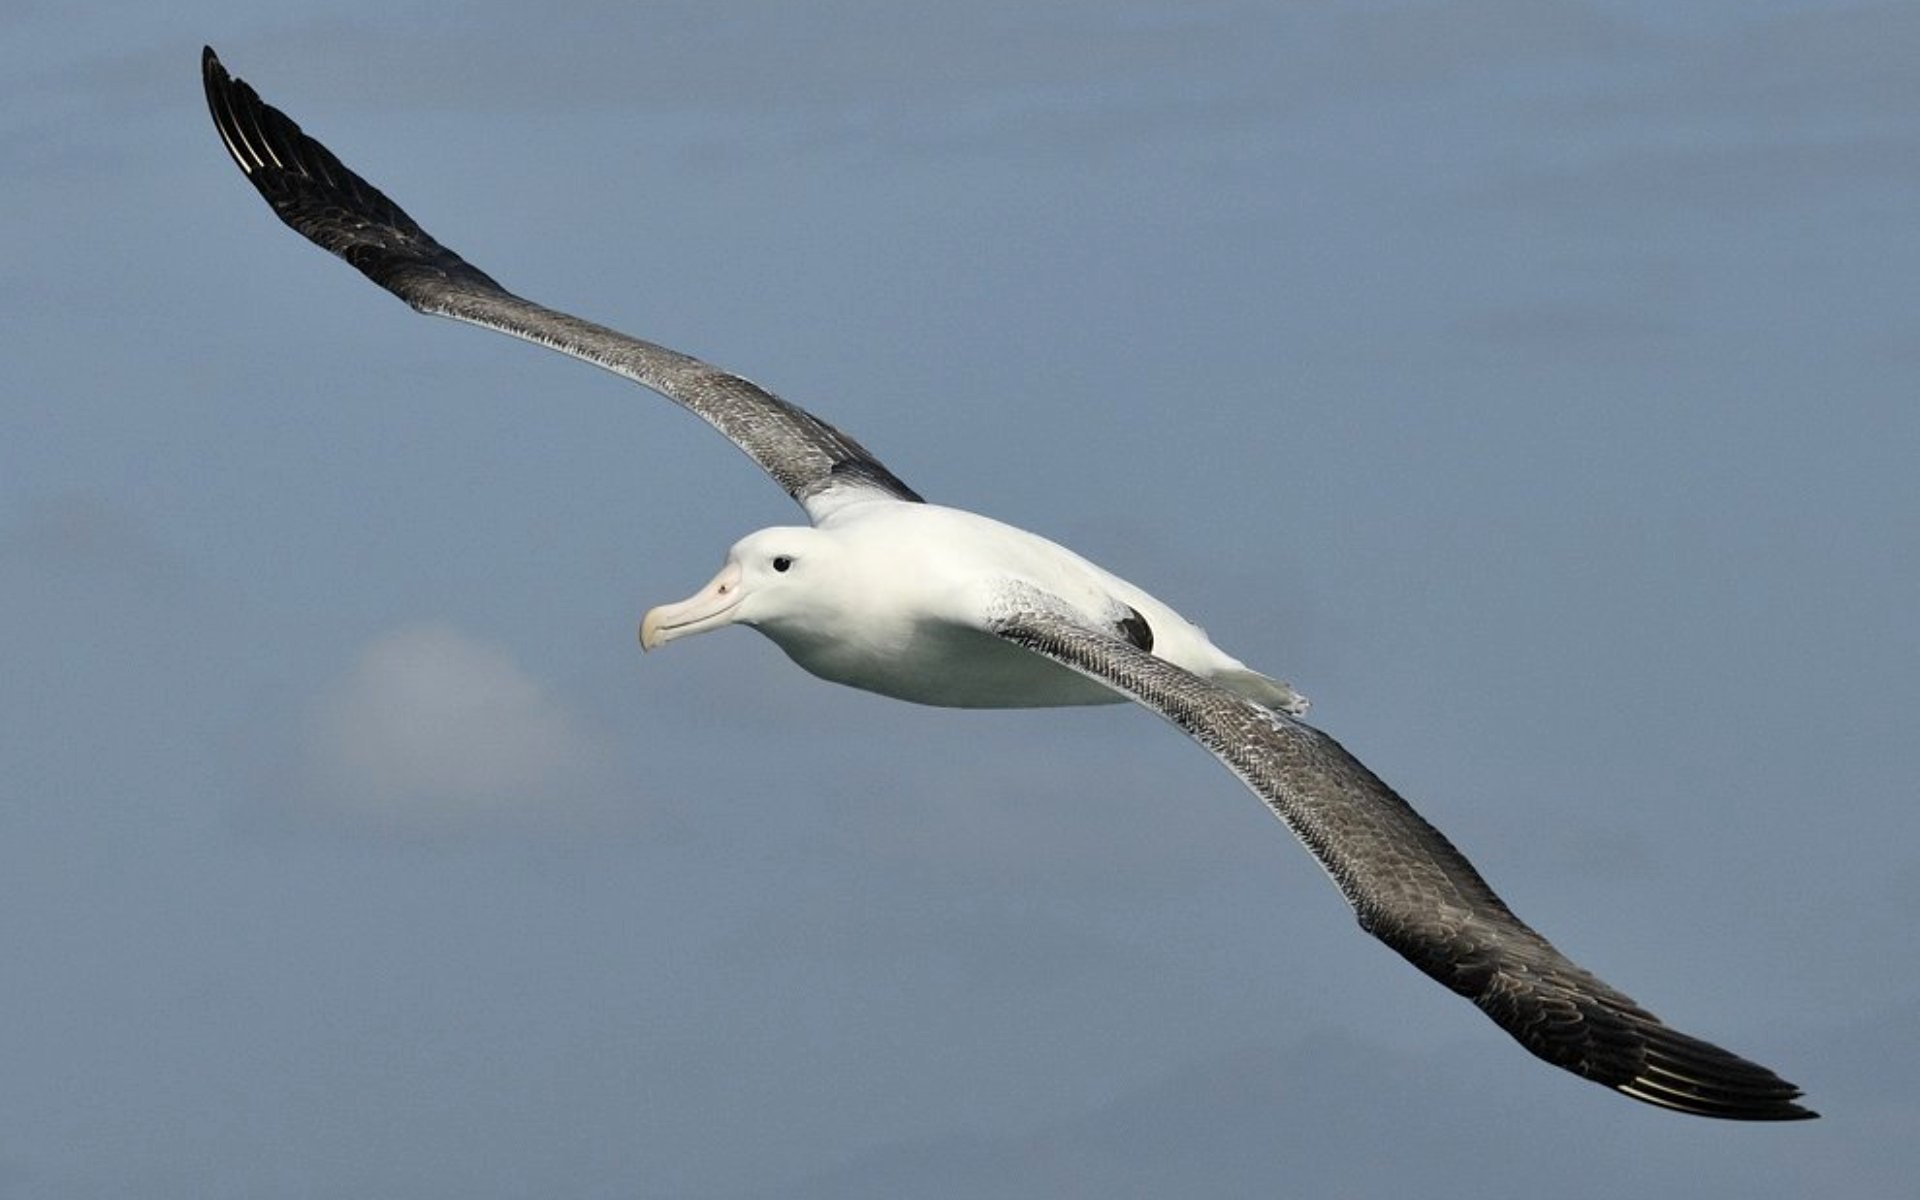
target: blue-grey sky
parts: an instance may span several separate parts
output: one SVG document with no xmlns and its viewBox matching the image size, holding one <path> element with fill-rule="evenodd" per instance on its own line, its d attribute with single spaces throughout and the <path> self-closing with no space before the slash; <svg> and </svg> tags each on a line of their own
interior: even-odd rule
<svg viewBox="0 0 1920 1200">
<path fill-rule="evenodd" d="M 1917 968 L 1920 446 L 1920 7 L 1892 2 L 980 3 L 449 5 L 353 0 L 308 12 L 193 0 L 173 5 L 12 3 L 0 15 L 6 350 L 0 380 L 0 1197 L 922 1197 L 1908 1195 L 1920 1175 Z M 419 318 L 277 224 L 227 160 L 203 112 L 196 58 L 202 41 L 452 245 L 519 292 L 743 371 L 853 432 L 920 491 L 1059 538 L 1180 606 L 1234 653 L 1311 694 L 1315 717 L 1455 839 L 1526 919 L 1673 1024 L 1763 1061 L 1806 1088 L 1822 1122 L 1755 1129 L 1666 1115 L 1549 1069 L 1361 932 L 1307 854 L 1208 756 L 1133 709 L 981 714 L 918 709 L 816 682 L 745 630 L 639 655 L 638 615 L 704 582 L 735 537 L 799 513 L 726 442 L 639 388 L 500 336 Z"/>
</svg>

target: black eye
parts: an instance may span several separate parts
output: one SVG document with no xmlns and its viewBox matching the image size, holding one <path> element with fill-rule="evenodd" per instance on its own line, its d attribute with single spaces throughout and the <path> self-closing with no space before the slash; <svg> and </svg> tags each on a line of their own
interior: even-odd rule
<svg viewBox="0 0 1920 1200">
<path fill-rule="evenodd" d="M 793 560 L 790 556 L 782 555 L 772 559 L 772 568 L 777 572 L 784 573 L 792 566 Z"/>
</svg>

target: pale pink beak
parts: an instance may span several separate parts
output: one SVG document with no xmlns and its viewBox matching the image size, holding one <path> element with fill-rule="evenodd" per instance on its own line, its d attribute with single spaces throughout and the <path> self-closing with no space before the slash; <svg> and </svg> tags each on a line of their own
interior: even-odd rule
<svg viewBox="0 0 1920 1200">
<path fill-rule="evenodd" d="M 702 590 L 686 600 L 653 608 L 644 615 L 639 636 L 643 650 L 651 650 L 678 638 L 706 631 L 731 622 L 733 610 L 740 603 L 742 570 L 736 563 L 730 562 Z"/>
</svg>

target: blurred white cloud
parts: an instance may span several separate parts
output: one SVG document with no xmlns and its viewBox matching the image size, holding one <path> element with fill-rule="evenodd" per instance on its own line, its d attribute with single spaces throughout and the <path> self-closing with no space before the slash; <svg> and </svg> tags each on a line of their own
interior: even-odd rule
<svg viewBox="0 0 1920 1200">
<path fill-rule="evenodd" d="M 354 822 L 399 832 L 454 832 L 500 823 L 549 818 L 566 824 L 601 807 L 607 781 L 604 747 L 551 688 L 528 675 L 506 651 L 440 622 L 402 626 L 372 640 L 314 706 L 306 732 L 309 797 L 328 811 Z"/>
</svg>

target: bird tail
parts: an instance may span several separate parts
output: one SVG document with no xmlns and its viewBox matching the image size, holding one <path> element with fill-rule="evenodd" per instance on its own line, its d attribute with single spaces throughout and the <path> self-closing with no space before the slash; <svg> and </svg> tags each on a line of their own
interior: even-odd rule
<svg viewBox="0 0 1920 1200">
<path fill-rule="evenodd" d="M 1291 716 L 1302 716 L 1308 709 L 1311 702 L 1288 683 L 1245 668 L 1239 668 L 1215 675 L 1215 682 L 1240 696 L 1269 709 Z"/>
</svg>

